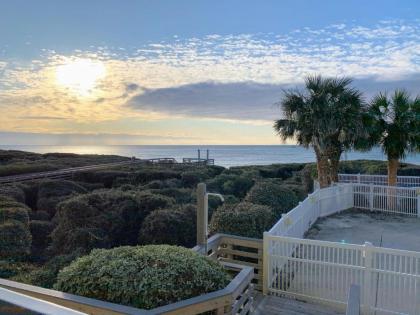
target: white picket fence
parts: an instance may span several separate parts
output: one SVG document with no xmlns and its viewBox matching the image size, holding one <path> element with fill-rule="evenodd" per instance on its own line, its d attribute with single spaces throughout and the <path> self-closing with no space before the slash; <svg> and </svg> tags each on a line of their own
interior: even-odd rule
<svg viewBox="0 0 420 315">
<path fill-rule="evenodd" d="M 354 207 L 364 209 L 384 212 L 388 213 L 401 214 L 415 216 L 420 216 L 420 189 L 418 188 L 399 187 L 387 186 L 381 186 L 370 184 L 359 184 L 351 184 L 353 187 L 354 203 Z"/>
<path fill-rule="evenodd" d="M 353 283 L 361 286 L 361 304 L 365 314 L 376 310 L 376 314 L 420 314 L 420 253 L 393 249 L 375 247 L 369 244 L 361 245 L 356 245 L 287 237 L 267 235 L 265 240 L 268 244 L 269 251 L 268 256 L 268 291 L 272 294 L 290 296 L 310 300 L 316 300 L 344 306 L 347 302 L 348 290 Z"/>
<path fill-rule="evenodd" d="M 264 293 L 286 295 L 311 300 L 316 300 L 345 306 L 351 284 L 359 284 L 362 290 L 362 304 L 364 313 L 389 314 L 420 314 L 420 253 L 393 249 L 375 247 L 368 243 L 364 245 L 356 245 L 304 239 L 305 234 L 317 219 L 352 207 L 386 213 L 420 216 L 420 191 L 414 188 L 381 186 L 370 184 L 349 183 L 317 190 L 279 220 L 269 232 L 264 233 Z"/>
<path fill-rule="evenodd" d="M 387 175 L 377 175 L 355 174 L 339 174 L 338 177 L 340 183 L 361 183 L 365 184 L 384 185 L 388 185 L 388 179 Z M 420 176 L 397 176 L 397 186 L 402 187 L 420 187 Z"/>
</svg>

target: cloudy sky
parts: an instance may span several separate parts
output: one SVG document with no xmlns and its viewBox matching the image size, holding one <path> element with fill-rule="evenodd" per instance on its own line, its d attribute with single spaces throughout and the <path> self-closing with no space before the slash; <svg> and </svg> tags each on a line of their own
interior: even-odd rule
<svg viewBox="0 0 420 315">
<path fill-rule="evenodd" d="M 272 129 L 272 121 L 282 115 L 277 103 L 281 98 L 283 89 L 299 87 L 306 74 L 354 77 L 354 85 L 364 91 L 367 99 L 379 91 L 390 91 L 395 88 L 406 88 L 414 94 L 420 94 L 420 1 L 329 1 L 293 0 L 273 1 L 219 0 L 139 1 L 96 0 L 84 1 L 46 1 L 0 0 L 0 144 L 280 144 Z"/>
</svg>

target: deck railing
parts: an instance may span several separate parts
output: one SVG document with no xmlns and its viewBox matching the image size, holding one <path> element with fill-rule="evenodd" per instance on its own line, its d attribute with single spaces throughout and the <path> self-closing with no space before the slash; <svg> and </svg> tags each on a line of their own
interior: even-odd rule
<svg viewBox="0 0 420 315">
<path fill-rule="evenodd" d="M 339 174 L 338 177 L 340 183 L 360 183 L 365 184 L 384 185 L 388 185 L 388 179 L 387 175 L 379 175 L 357 174 Z M 420 176 L 397 176 L 397 186 L 404 187 L 420 187 Z"/>
<path fill-rule="evenodd" d="M 252 282 L 257 290 L 262 290 L 263 270 L 263 241 L 264 240 L 225 234 L 217 234 L 209 238 L 207 246 L 197 246 L 193 249 L 204 254 L 206 254 L 211 258 L 223 262 L 225 262 L 252 267 L 254 271 L 253 280 Z"/>
<path fill-rule="evenodd" d="M 263 288 L 265 293 L 287 295 L 309 300 L 316 300 L 340 305 L 344 308 L 347 301 L 348 291 L 351 284 L 359 284 L 362 289 L 362 306 L 368 312 L 374 311 L 378 314 L 420 314 L 420 253 L 408 251 L 375 247 L 368 243 L 364 245 L 356 245 L 304 239 L 305 234 L 318 218 L 355 207 L 366 210 L 415 216 L 420 216 L 420 191 L 416 188 L 381 186 L 370 184 L 349 183 L 318 190 L 311 194 L 295 208 L 282 217 L 269 232 L 264 233 L 264 283 Z"/>
<path fill-rule="evenodd" d="M 61 315 L 77 315 L 81 314 L 100 315 L 155 315 L 159 314 L 172 315 L 194 315 L 209 312 L 216 315 L 245 315 L 249 313 L 253 303 L 252 293 L 253 289 L 252 281 L 254 276 L 253 268 L 248 266 L 222 262 L 225 269 L 235 274 L 231 282 L 224 288 L 220 290 L 153 309 L 149 310 L 140 309 L 84 297 L 7 280 L 0 278 L 0 290 L 5 290 L 10 293 L 6 300 L 3 296 L 3 300 L 19 306 L 18 299 L 38 301 L 39 305 L 31 304 L 24 304 L 28 309 L 36 311 L 42 314 Z M 2 300 L 2 291 L 0 291 L 0 300 Z"/>
</svg>

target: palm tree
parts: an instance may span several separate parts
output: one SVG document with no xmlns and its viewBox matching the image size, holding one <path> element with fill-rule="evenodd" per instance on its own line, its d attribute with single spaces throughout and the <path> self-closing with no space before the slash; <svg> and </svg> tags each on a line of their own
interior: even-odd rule
<svg viewBox="0 0 420 315">
<path fill-rule="evenodd" d="M 283 97 L 280 103 L 284 118 L 275 121 L 274 126 L 275 130 L 283 140 L 290 139 L 296 140 L 298 144 L 307 147 L 313 147 L 317 160 L 318 180 L 321 187 L 327 187 L 333 181 L 337 181 L 338 175 L 338 164 L 342 151 L 350 149 L 364 131 L 362 120 L 363 102 L 360 92 L 350 87 L 352 80 L 348 78 L 323 78 L 319 76 L 308 76 L 305 80 L 305 91 L 293 90 L 284 91 Z"/>
<path fill-rule="evenodd" d="M 380 93 L 374 97 L 369 106 L 365 120 L 366 127 L 369 131 L 369 136 L 366 143 L 371 148 L 379 144 L 384 152 L 387 156 L 388 164 L 388 185 L 395 186 L 397 183 L 397 172 L 399 165 L 399 161 L 405 157 L 409 152 L 420 152 L 420 98 L 411 99 L 409 93 L 403 90 L 396 90 L 390 98 L 385 93 Z"/>
</svg>

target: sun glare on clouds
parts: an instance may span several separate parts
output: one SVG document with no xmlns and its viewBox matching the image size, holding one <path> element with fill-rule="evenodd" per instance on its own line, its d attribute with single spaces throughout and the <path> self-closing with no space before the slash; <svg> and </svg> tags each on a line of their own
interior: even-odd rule
<svg viewBox="0 0 420 315">
<path fill-rule="evenodd" d="M 59 86 L 66 89 L 79 96 L 83 96 L 85 97 L 91 95 L 101 79 L 105 78 L 106 72 L 105 65 L 100 60 L 86 59 L 79 58 L 66 61 L 62 64 L 57 66 L 55 70 L 56 82 Z"/>
</svg>

